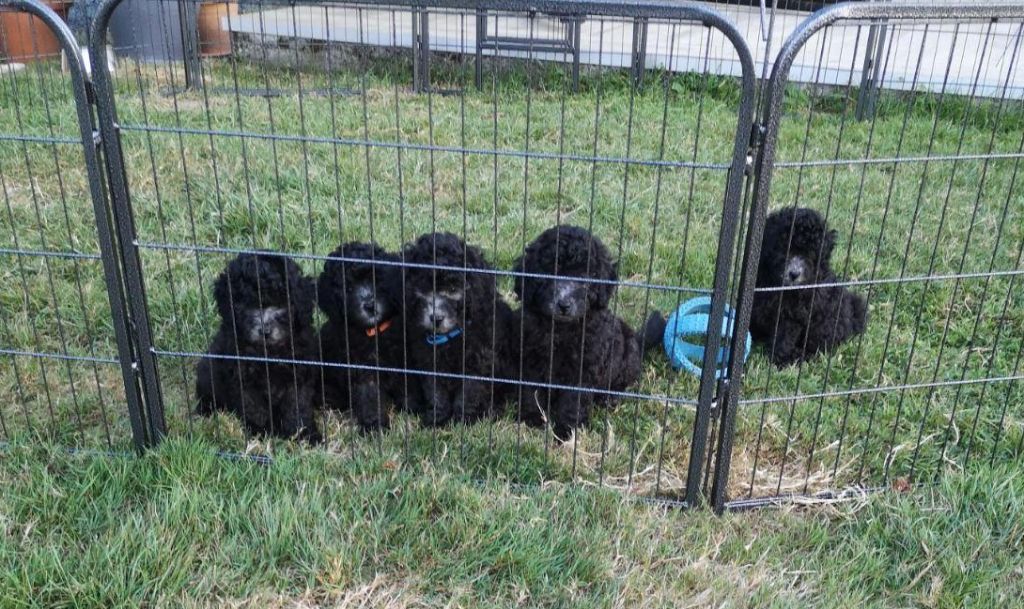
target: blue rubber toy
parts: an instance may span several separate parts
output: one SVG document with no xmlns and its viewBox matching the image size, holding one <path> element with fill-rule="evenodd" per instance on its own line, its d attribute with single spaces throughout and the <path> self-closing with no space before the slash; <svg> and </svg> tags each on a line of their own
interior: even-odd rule
<svg viewBox="0 0 1024 609">
<path fill-rule="evenodd" d="M 711 303 L 711 297 L 696 297 L 682 304 L 668 318 L 663 338 L 663 345 L 673 367 L 678 370 L 683 369 L 697 377 L 701 377 L 705 339 L 708 332 Z M 729 362 L 732 337 L 735 320 L 735 312 L 727 304 L 721 330 L 721 343 L 717 360 L 716 378 L 720 378 L 728 372 L 724 368 Z M 745 362 L 751 348 L 751 337 L 747 332 L 743 357 Z"/>
</svg>

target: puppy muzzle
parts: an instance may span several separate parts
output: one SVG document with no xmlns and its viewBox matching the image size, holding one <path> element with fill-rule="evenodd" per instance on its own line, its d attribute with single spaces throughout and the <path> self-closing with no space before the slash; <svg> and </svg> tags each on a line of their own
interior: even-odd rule
<svg viewBox="0 0 1024 609">
<path fill-rule="evenodd" d="M 801 285 L 807 282 L 809 265 L 804 258 L 797 256 L 793 256 L 787 260 L 786 266 L 783 272 L 782 283 L 785 286 L 792 286 Z"/>
</svg>

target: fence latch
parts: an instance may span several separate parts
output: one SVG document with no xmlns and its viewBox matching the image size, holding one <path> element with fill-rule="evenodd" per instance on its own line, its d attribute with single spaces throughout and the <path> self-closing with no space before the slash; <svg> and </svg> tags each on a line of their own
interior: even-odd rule
<svg viewBox="0 0 1024 609">
<path fill-rule="evenodd" d="M 728 378 L 724 378 L 719 380 L 715 397 L 711 403 L 710 414 L 713 416 L 718 416 L 721 410 L 722 405 L 726 403 L 729 399 L 730 383 Z"/>
<path fill-rule="evenodd" d="M 745 174 L 749 176 L 753 173 L 754 160 L 757 153 L 763 143 L 766 130 L 765 126 L 761 122 L 757 122 L 752 125 L 748 145 L 748 152 L 746 157 Z"/>
<path fill-rule="evenodd" d="M 749 147 L 751 151 L 759 149 L 763 143 L 766 130 L 764 123 L 756 122 L 752 125 L 749 143 Z"/>
</svg>

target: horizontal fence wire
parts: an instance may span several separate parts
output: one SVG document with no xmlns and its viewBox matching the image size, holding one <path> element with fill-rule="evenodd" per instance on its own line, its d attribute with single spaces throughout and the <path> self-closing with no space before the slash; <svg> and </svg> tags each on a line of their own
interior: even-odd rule
<svg viewBox="0 0 1024 609">
<path fill-rule="evenodd" d="M 4 248 L 0 248 L 0 255 L 11 256 L 41 257 L 46 258 L 69 259 L 100 260 L 100 255 L 96 254 L 78 252 L 44 251 L 26 249 Z"/>
<path fill-rule="evenodd" d="M 348 370 L 409 375 L 423 377 L 434 377 L 468 381 L 489 382 L 533 388 L 540 388 L 558 390 L 569 390 L 582 393 L 620 398 L 656 400 L 672 404 L 695 406 L 696 400 L 661 395 L 637 393 L 582 386 L 528 381 L 517 378 L 508 378 L 492 376 L 479 376 L 462 373 L 446 373 L 442 371 L 398 368 L 376 365 L 366 365 L 349 362 L 315 361 L 265 356 L 255 356 L 229 355 L 153 350 L 156 355 L 180 358 L 206 358 L 228 362 L 247 362 L 290 365 L 288 366 L 310 366 L 322 369 Z"/>
<path fill-rule="evenodd" d="M 295 252 L 285 253 L 256 249 L 234 248 L 195 245 L 141 242 L 136 241 L 135 245 L 140 248 L 158 250 L 185 251 L 227 254 L 246 254 L 314 261 L 335 261 L 345 263 L 361 263 L 366 259 L 340 255 L 320 255 Z M 478 275 L 498 277 L 544 279 L 557 279 L 561 275 L 485 268 L 476 268 L 449 264 L 421 263 L 381 259 L 374 261 L 374 265 L 384 268 L 413 269 L 456 272 L 467 275 Z M 644 288 L 653 290 L 683 292 L 702 294 L 710 294 L 711 290 L 686 287 L 615 280 L 592 277 L 578 277 L 578 282 L 584 284 Z"/>
<path fill-rule="evenodd" d="M 578 155 L 567 154 L 479 148 L 462 148 L 455 146 L 390 142 L 375 140 L 302 136 L 282 134 L 264 134 L 256 133 L 194 129 L 181 129 L 127 124 L 119 127 L 122 131 L 135 131 L 219 137 L 244 138 L 320 144 L 334 144 L 346 146 L 438 152 L 519 158 L 630 165 L 651 167 L 684 168 L 715 170 L 728 170 L 730 165 L 726 163 L 695 163 L 683 161 L 671 161 Z"/>
</svg>

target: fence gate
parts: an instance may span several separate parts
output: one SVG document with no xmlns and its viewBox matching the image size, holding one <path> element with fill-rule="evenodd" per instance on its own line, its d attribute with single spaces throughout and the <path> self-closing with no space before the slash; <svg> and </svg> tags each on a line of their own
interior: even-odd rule
<svg viewBox="0 0 1024 609">
<path fill-rule="evenodd" d="M 817 12 L 791 35 L 775 64 L 762 111 L 764 133 L 742 270 L 739 329 L 747 330 L 757 299 L 779 288 L 755 288 L 766 214 L 785 208 L 812 207 L 838 232 L 831 263 L 840 285 L 864 298 L 868 306 L 867 331 L 833 352 L 780 369 L 763 357 L 751 357 L 741 378 L 742 363 L 734 360 L 715 472 L 714 503 L 718 509 L 795 500 L 829 500 L 878 488 L 904 489 L 933 481 L 942 471 L 965 468 L 973 461 L 1005 461 L 1021 455 L 1022 351 L 1024 344 L 1024 302 L 1021 289 L 1024 206 L 1019 170 L 1024 144 L 1022 125 L 1024 6 L 982 2 L 973 7 L 856 3 Z M 873 62 L 871 116 L 862 122 L 858 88 L 864 62 Z M 804 286 L 806 299 L 825 292 Z M 792 242 L 774 245 L 794 254 Z M 812 82 L 812 87 L 794 87 L 793 81 Z"/>
<path fill-rule="evenodd" d="M 120 452 L 145 446 L 149 438 L 136 377 L 115 236 L 113 231 L 90 101 L 91 89 L 80 60 L 73 34 L 59 17 L 39 2 L 24 0 L 2 0 L 1 7 L 20 16 L 5 20 L 0 32 L 11 63 L 0 67 L 8 72 L 0 76 L 0 283 L 4 286 L 0 301 L 0 440 L 43 439 L 71 448 Z M 60 70 L 60 52 L 66 53 L 65 71 Z"/>
<path fill-rule="evenodd" d="M 449 231 L 482 248 L 497 270 L 502 296 L 512 302 L 511 267 L 526 243 L 555 222 L 582 225 L 602 239 L 619 262 L 621 284 L 611 307 L 635 327 L 655 307 L 667 312 L 694 296 L 709 296 L 711 325 L 720 324 L 732 288 L 732 272 L 756 81 L 750 54 L 737 30 L 712 10 L 669 2 L 458 1 L 369 3 L 264 1 L 246 4 L 240 14 L 225 8 L 219 22 L 232 34 L 232 52 L 186 59 L 177 0 L 107 0 L 100 9 L 91 36 L 96 57 L 117 23 L 138 24 L 128 45 L 112 38 L 121 61 L 115 75 L 96 74 L 101 123 L 117 218 L 125 236 L 125 272 L 134 317 L 147 313 L 152 323 L 138 328 L 143 385 L 153 422 L 170 433 L 204 432 L 230 450 L 241 450 L 249 440 L 231 419 L 195 417 L 194 371 L 219 322 L 210 286 L 228 261 L 240 253 L 263 249 L 294 258 L 307 275 L 318 276 L 326 256 L 345 240 L 374 240 L 393 252 L 423 232 Z M 667 500 L 697 502 L 703 491 L 712 405 L 718 393 L 712 366 L 698 379 L 651 362 L 652 370 L 611 415 L 601 416 L 570 445 L 559 446 L 546 434 L 508 419 L 422 432 L 414 417 L 398 417 L 389 435 L 362 437 L 344 418 L 326 417 L 327 449 L 353 456 L 366 451 L 414 464 L 423 455 L 454 460 L 473 476 L 501 476 L 518 483 L 570 477 Z"/>
</svg>

